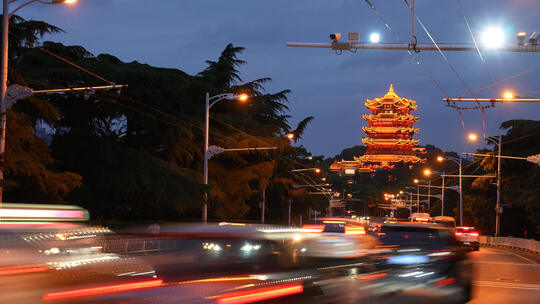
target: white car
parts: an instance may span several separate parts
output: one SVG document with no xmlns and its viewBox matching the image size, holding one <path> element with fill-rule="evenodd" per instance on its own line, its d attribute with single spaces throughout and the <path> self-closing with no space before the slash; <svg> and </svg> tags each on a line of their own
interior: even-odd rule
<svg viewBox="0 0 540 304">
<path fill-rule="evenodd" d="M 457 240 L 461 243 L 461 245 L 470 247 L 477 251 L 479 250 L 479 234 L 475 228 L 473 227 L 456 227 L 455 236 Z"/>
</svg>

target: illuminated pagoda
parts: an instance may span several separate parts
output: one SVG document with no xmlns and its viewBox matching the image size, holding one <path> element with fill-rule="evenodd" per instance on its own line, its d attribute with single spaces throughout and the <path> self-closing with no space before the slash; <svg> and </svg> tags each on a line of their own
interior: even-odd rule
<svg viewBox="0 0 540 304">
<path fill-rule="evenodd" d="M 425 161 L 420 156 L 425 153 L 425 149 L 416 147 L 419 141 L 412 138 L 420 129 L 412 127 L 414 123 L 419 120 L 419 117 L 411 115 L 412 111 L 417 109 L 416 101 L 400 97 L 394 92 L 393 85 L 391 84 L 388 92 L 385 96 L 366 101 L 365 105 L 372 113 L 361 117 L 369 123 L 361 129 L 368 135 L 361 140 L 367 147 L 366 153 L 351 160 L 334 161 L 330 167 L 331 171 L 338 172 L 342 175 L 353 175 L 357 172 L 371 172 L 378 168 L 386 168 L 390 169 L 394 168 L 395 163 L 416 163 Z"/>
</svg>

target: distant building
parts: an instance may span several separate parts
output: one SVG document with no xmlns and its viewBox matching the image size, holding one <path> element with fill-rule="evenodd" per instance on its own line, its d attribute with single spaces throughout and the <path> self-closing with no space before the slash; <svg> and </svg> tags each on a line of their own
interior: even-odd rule
<svg viewBox="0 0 540 304">
<path fill-rule="evenodd" d="M 354 160 L 343 160 L 339 161 L 335 160 L 330 166 L 330 170 L 345 175 L 353 175 L 357 172 L 371 172 L 378 168 L 384 168 L 393 169 L 396 163 L 417 163 L 426 161 L 420 156 L 425 153 L 425 149 L 416 147 L 419 141 L 412 138 L 420 129 L 412 127 L 414 123 L 419 120 L 419 117 L 411 115 L 412 111 L 417 109 L 416 101 L 400 97 L 394 92 L 393 85 L 391 84 L 388 92 L 385 96 L 366 101 L 365 105 L 372 113 L 361 117 L 369 123 L 361 129 L 368 135 L 361 140 L 368 148 L 365 154 L 361 156 L 354 157 Z"/>
</svg>

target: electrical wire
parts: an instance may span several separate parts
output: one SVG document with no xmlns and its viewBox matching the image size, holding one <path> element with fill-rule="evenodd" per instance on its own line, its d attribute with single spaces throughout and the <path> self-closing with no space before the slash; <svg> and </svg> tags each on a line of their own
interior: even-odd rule
<svg viewBox="0 0 540 304">
<path fill-rule="evenodd" d="M 488 76 L 490 83 L 491 83 L 495 82 L 491 74 L 487 68 L 484 58 L 479 48 L 477 41 L 471 28 L 467 18 L 464 11 L 460 0 L 456 0 L 458 4 L 461 13 L 464 19 L 464 21 L 467 27 L 473 41 L 478 54 L 481 60 L 482 64 L 482 65 Z"/>
<path fill-rule="evenodd" d="M 408 54 L 410 55 L 412 59 L 424 73 L 439 89 L 447 98 L 451 98 L 450 96 L 441 86 L 427 70 L 422 64 L 418 58 L 409 50 L 407 50 Z M 390 32 L 393 34 L 395 38 L 399 43 L 403 43 L 399 36 L 393 30 L 386 20 L 382 16 L 378 11 L 374 5 L 368 0 L 364 0 L 367 5 L 373 10 L 376 15 Z M 456 110 L 460 117 L 463 129 L 466 129 L 462 113 L 460 109 L 458 109 L 457 104 L 453 102 Z"/>
<path fill-rule="evenodd" d="M 421 26 L 424 31 L 429 38 L 437 49 L 439 53 L 456 77 L 471 95 L 476 98 L 469 87 L 465 82 L 451 63 L 448 58 L 440 48 L 435 40 L 417 14 L 415 14 L 416 19 Z M 486 124 L 484 107 L 477 100 L 477 103 L 482 115 L 482 119 L 483 135 L 485 139 L 486 133 Z M 404 0 L 404 4 L 409 7 L 407 0 Z"/>
</svg>

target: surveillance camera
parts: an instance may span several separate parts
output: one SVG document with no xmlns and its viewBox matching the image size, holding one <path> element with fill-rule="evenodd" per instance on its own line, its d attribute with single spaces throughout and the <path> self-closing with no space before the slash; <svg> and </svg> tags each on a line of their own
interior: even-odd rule
<svg viewBox="0 0 540 304">
<path fill-rule="evenodd" d="M 341 37 L 341 33 L 331 33 L 329 36 L 331 40 L 336 41 L 338 41 Z"/>
</svg>

